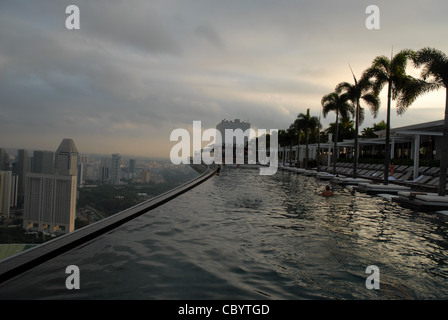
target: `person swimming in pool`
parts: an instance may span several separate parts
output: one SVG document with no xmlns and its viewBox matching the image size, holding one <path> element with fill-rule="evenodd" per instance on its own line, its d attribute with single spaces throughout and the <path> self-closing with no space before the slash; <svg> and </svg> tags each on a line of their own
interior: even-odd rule
<svg viewBox="0 0 448 320">
<path fill-rule="evenodd" d="M 325 197 L 329 197 L 334 196 L 334 193 L 330 190 L 330 186 L 328 184 L 326 187 L 326 190 L 321 193 L 320 195 Z"/>
</svg>

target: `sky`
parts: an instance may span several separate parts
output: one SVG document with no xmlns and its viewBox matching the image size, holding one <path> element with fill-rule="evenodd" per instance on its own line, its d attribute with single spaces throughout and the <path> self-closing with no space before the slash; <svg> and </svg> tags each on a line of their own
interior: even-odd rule
<svg viewBox="0 0 448 320">
<path fill-rule="evenodd" d="M 344 81 L 354 83 L 350 67 L 358 78 L 375 57 L 406 49 L 436 48 L 448 53 L 448 6 L 444 0 L 411 1 L 317 0 L 313 1 L 285 0 L 74 0 L 0 0 L 0 147 L 55 151 L 63 138 L 72 138 L 80 153 L 120 154 L 168 158 L 171 148 L 177 143 L 169 141 L 173 129 L 182 128 L 192 131 L 193 121 L 201 121 L 202 129 L 214 128 L 224 119 L 239 119 L 249 121 L 254 129 L 287 129 L 298 115 L 309 108 L 311 115 L 320 116 L 321 98 L 334 90 L 337 84 Z M 393 105 L 391 127 L 444 119 L 445 89 L 419 97 L 402 116 L 398 116 Z M 379 8 L 380 30 L 369 30 L 366 26 L 366 8 L 372 3 Z M 66 29 L 66 7 L 70 5 L 79 6 L 80 29 Z M 368 111 L 361 129 L 385 119 L 386 105 L 386 90 L 382 90 L 380 113 L 375 120 Z M 335 114 L 321 119 L 324 129 L 335 120 Z M 420 73 L 410 64 L 407 72 L 416 76 Z"/>
</svg>

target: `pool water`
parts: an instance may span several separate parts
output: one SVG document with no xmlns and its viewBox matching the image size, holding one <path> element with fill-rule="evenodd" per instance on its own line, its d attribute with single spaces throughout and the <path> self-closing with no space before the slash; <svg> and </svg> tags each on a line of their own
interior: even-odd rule
<svg viewBox="0 0 448 320">
<path fill-rule="evenodd" d="M 43 264 L 17 278 L 0 286 L 0 298 L 21 299 L 318 299 L 448 299 L 448 217 L 437 213 L 424 213 L 406 209 L 387 199 L 354 192 L 347 188 L 335 187 L 335 196 L 328 198 L 319 196 L 327 184 L 314 178 L 281 171 L 272 176 L 260 176 L 257 169 L 224 167 L 219 176 L 215 176 L 192 190 L 161 206 L 84 245 Z M 64 286 L 67 276 L 64 269 L 69 265 L 77 265 L 80 271 L 80 290 L 69 290 Z M 365 268 L 373 265 L 379 268 L 379 289 L 367 289 L 366 280 L 370 275 Z"/>
</svg>

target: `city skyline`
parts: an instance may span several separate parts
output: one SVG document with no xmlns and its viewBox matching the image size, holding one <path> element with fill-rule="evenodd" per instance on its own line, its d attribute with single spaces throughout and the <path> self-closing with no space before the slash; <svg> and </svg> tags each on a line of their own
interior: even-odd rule
<svg viewBox="0 0 448 320">
<path fill-rule="evenodd" d="M 424 3 L 416 1 L 376 1 L 380 14 L 380 30 L 368 30 L 365 25 L 369 1 L 225 1 L 137 1 L 79 1 L 75 2 L 29 1 L 3 1 L 0 5 L 0 38 L 4 44 L 0 49 L 0 122 L 0 147 L 34 150 L 51 150 L 64 138 L 71 137 L 83 153 L 114 154 L 166 158 L 175 142 L 170 142 L 170 132 L 178 127 L 191 131 L 193 121 L 202 121 L 203 129 L 213 128 L 224 119 L 248 120 L 254 128 L 285 129 L 293 122 L 298 114 L 310 109 L 312 115 L 319 116 L 321 98 L 333 90 L 342 81 L 353 82 L 349 64 L 358 78 L 375 57 L 408 48 L 415 50 L 430 46 L 448 53 L 445 37 L 447 8 L 442 1 L 434 0 Z M 396 127 L 443 119 L 445 102 L 444 89 L 418 97 L 403 116 L 397 116 L 393 105 L 391 127 Z M 66 7 L 74 3 L 80 8 L 80 30 L 65 29 Z M 385 120 L 386 98 L 382 90 L 380 114 L 374 120 L 368 111 L 362 128 Z M 321 119 L 324 129 L 335 120 L 333 114 Z"/>
</svg>

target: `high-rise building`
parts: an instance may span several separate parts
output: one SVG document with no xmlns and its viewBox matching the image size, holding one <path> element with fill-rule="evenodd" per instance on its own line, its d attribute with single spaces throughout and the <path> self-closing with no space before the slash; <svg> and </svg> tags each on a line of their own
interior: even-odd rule
<svg viewBox="0 0 448 320">
<path fill-rule="evenodd" d="M 222 141 L 222 146 L 215 146 L 215 151 L 214 149 L 215 156 L 221 154 L 224 156 L 225 152 L 225 149 L 230 148 L 236 149 L 235 152 L 239 154 L 243 152 L 245 146 L 253 137 L 248 136 L 244 135 L 248 129 L 250 129 L 250 122 L 241 121 L 240 119 L 235 119 L 234 121 L 224 120 L 217 124 L 216 130 L 220 132 Z M 232 130 L 233 134 L 237 129 L 241 129 L 243 134 L 243 140 L 237 139 L 235 135 L 231 141 L 227 141 L 225 132 L 227 129 Z"/>
<path fill-rule="evenodd" d="M 111 158 L 103 158 L 99 167 L 99 180 L 103 182 L 106 182 L 108 179 L 109 181 L 110 176 Z"/>
<path fill-rule="evenodd" d="M 108 180 L 109 178 L 109 167 L 105 166 L 101 166 L 100 178 L 101 182 L 102 180 L 103 182 Z"/>
<path fill-rule="evenodd" d="M 94 180 L 95 178 L 95 176 L 97 181 L 98 179 L 97 175 L 96 177 L 95 174 L 95 169 L 96 167 L 92 164 L 84 164 L 84 176 L 85 180 Z"/>
<path fill-rule="evenodd" d="M 9 169 L 9 156 L 4 148 L 0 148 L 0 171 L 8 171 Z"/>
<path fill-rule="evenodd" d="M 10 203 L 10 207 L 13 208 L 17 208 L 18 202 L 18 184 L 19 178 L 18 180 L 18 175 L 14 173 L 12 173 L 11 180 L 11 186 Z"/>
<path fill-rule="evenodd" d="M 61 143 L 56 152 L 55 161 L 55 173 L 62 175 L 72 175 L 76 176 L 77 174 L 78 155 L 78 151 L 72 139 L 64 139 Z"/>
<path fill-rule="evenodd" d="M 132 179 L 135 175 L 136 160 L 134 159 L 130 159 L 129 162 L 129 177 Z"/>
<path fill-rule="evenodd" d="M 59 147 L 56 152 L 55 161 L 55 174 L 32 173 L 28 173 L 26 177 L 23 226 L 26 230 L 32 228 L 39 231 L 51 233 L 59 232 L 66 233 L 73 231 L 76 211 L 77 173 L 77 164 L 78 154 L 77 149 L 72 139 L 63 139 Z"/>
<path fill-rule="evenodd" d="M 120 184 L 121 168 L 120 164 L 121 158 L 119 154 L 114 154 L 112 155 L 111 166 L 110 174 L 112 185 L 118 185 Z"/>
<path fill-rule="evenodd" d="M 18 197 L 20 200 L 20 202 L 24 202 L 23 201 L 25 186 L 25 177 L 28 171 L 29 165 L 29 161 L 28 154 L 27 150 L 21 149 L 19 150 L 18 151 L 18 155 L 16 164 L 14 168 L 18 176 Z"/>
<path fill-rule="evenodd" d="M 148 170 L 143 170 L 142 173 L 142 179 L 143 183 L 149 183 L 151 180 L 151 173 L 150 169 L 146 169 Z"/>
<path fill-rule="evenodd" d="M 84 155 L 79 155 L 79 163 L 87 163 L 85 164 L 89 163 L 88 156 L 89 155 L 82 154 Z"/>
<path fill-rule="evenodd" d="M 78 175 L 77 177 L 78 181 L 78 185 L 81 189 L 83 187 L 84 183 L 85 171 L 85 167 L 86 163 L 79 163 L 78 166 Z"/>
<path fill-rule="evenodd" d="M 11 202 L 12 177 L 12 172 L 10 171 L 0 171 L 0 215 L 5 216 L 3 217 L 9 218 Z"/>
<path fill-rule="evenodd" d="M 53 166 L 54 162 L 54 152 L 50 151 L 34 151 L 33 158 L 32 172 L 36 173 L 53 174 L 53 170 L 54 170 Z"/>
<path fill-rule="evenodd" d="M 222 140 L 222 143 L 228 145 L 233 145 L 238 144 L 238 142 L 235 137 L 233 137 L 233 141 L 225 141 L 225 131 L 226 129 L 230 129 L 234 131 L 237 129 L 241 129 L 244 134 L 246 130 L 250 129 L 250 123 L 248 122 L 242 121 L 239 119 L 235 119 L 234 121 L 224 120 L 217 124 L 216 129 L 220 132 Z M 244 141 L 242 144 L 244 145 L 249 139 L 249 137 L 244 137 Z"/>
<path fill-rule="evenodd" d="M 76 176 L 68 175 L 56 175 L 48 174 L 30 173 L 27 175 L 23 223 L 25 229 L 32 229 L 49 233 L 54 233 L 58 231 L 63 234 L 74 231 L 74 225 L 76 209 Z"/>
</svg>

